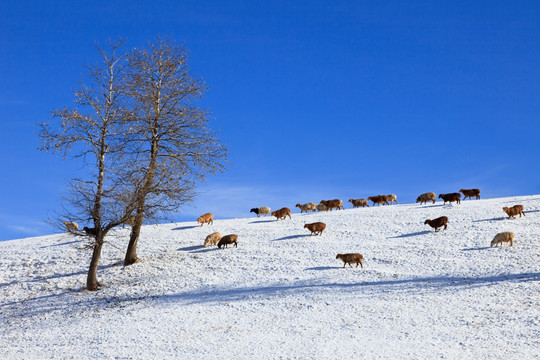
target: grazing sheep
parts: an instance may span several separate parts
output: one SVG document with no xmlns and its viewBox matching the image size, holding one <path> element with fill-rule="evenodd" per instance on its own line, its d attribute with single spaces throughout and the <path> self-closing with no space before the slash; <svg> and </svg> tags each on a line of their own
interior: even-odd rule
<svg viewBox="0 0 540 360">
<path fill-rule="evenodd" d="M 464 201 L 468 196 L 471 200 L 473 196 L 477 199 L 480 199 L 480 189 L 460 189 L 459 192 L 463 193 L 464 197 Z"/>
<path fill-rule="evenodd" d="M 388 204 L 388 196 L 384 195 L 379 195 L 375 196 L 372 196 L 368 197 L 368 200 L 373 202 L 373 206 L 376 204 L 380 205 L 381 204 Z"/>
<path fill-rule="evenodd" d="M 421 204 L 423 203 L 427 203 L 427 201 L 432 201 L 434 205 L 436 201 L 436 194 L 433 192 L 430 192 L 422 194 L 416 199 L 416 203 L 420 202 Z"/>
<path fill-rule="evenodd" d="M 234 247 L 238 247 L 237 246 L 238 235 L 234 234 L 229 234 L 231 235 L 226 235 L 221 238 L 218 243 L 218 248 L 221 248 L 223 245 L 223 248 L 225 248 L 229 245 L 227 244 L 234 244 Z"/>
<path fill-rule="evenodd" d="M 285 219 L 288 215 L 292 220 L 290 208 L 285 207 L 278 210 L 272 212 L 271 215 L 276 217 L 276 220 L 283 219 Z"/>
<path fill-rule="evenodd" d="M 294 206 L 298 207 L 301 211 L 301 213 L 305 211 L 306 213 L 309 211 L 315 212 L 317 205 L 316 203 L 310 202 L 311 203 L 303 204 L 299 204 L 299 203 Z"/>
<path fill-rule="evenodd" d="M 258 208 L 254 208 L 250 210 L 250 214 L 252 212 L 256 214 L 259 218 L 261 214 L 266 216 L 266 215 L 270 214 L 270 208 L 268 207 L 260 207 Z"/>
<path fill-rule="evenodd" d="M 84 227 L 83 230 L 84 230 L 86 234 L 94 236 L 96 236 L 98 232 L 98 229 L 94 228 L 92 228 Z"/>
<path fill-rule="evenodd" d="M 314 235 L 312 234 L 318 235 L 322 235 L 322 233 L 325 229 L 326 228 L 326 224 L 321 222 L 317 222 L 313 223 L 307 224 L 304 225 L 304 229 L 307 228 L 312 233 L 309 235 Z"/>
<path fill-rule="evenodd" d="M 63 221 L 64 227 L 65 225 L 66 230 L 71 231 L 79 231 L 78 224 L 74 222 L 71 222 Z"/>
<path fill-rule="evenodd" d="M 325 205 L 331 212 L 333 208 L 337 208 L 337 210 L 342 209 L 344 209 L 343 205 L 342 200 L 336 199 L 332 200 L 322 200 L 321 199 L 320 204 Z"/>
<path fill-rule="evenodd" d="M 325 205 L 321 204 L 318 204 L 316 207 L 317 211 L 328 211 L 328 209 Z"/>
<path fill-rule="evenodd" d="M 447 228 L 448 219 L 446 216 L 442 216 L 440 217 L 432 220 L 428 219 L 424 221 L 426 222 L 423 224 L 428 224 L 437 231 L 439 230 L 437 229 L 443 226 L 445 231 Z"/>
<path fill-rule="evenodd" d="M 197 223 L 201 223 L 201 227 L 206 223 L 210 224 L 208 225 L 213 225 L 213 216 L 215 216 L 211 213 L 206 213 L 202 215 L 197 219 Z"/>
<path fill-rule="evenodd" d="M 221 233 L 217 232 L 215 232 L 207 236 L 204 242 L 204 247 L 215 245 L 220 241 L 222 237 Z"/>
<path fill-rule="evenodd" d="M 349 199 L 348 202 L 351 202 L 353 206 L 353 208 L 369 206 L 366 199 Z"/>
<path fill-rule="evenodd" d="M 394 204 L 392 203 L 394 202 L 398 204 L 399 204 L 397 200 L 397 196 L 394 194 L 389 194 L 388 196 L 387 194 L 388 201 L 390 204 Z"/>
<path fill-rule="evenodd" d="M 363 255 L 358 253 L 348 253 L 346 254 L 337 254 L 336 259 L 341 259 L 344 263 L 344 268 L 347 263 L 352 267 L 351 263 L 356 263 L 357 268 L 359 264 L 363 269 L 362 261 L 363 259 Z"/>
<path fill-rule="evenodd" d="M 451 202 L 449 203 L 455 202 L 458 204 L 460 204 L 461 194 L 459 193 L 451 193 L 447 194 L 439 194 L 439 198 L 443 200 L 445 205 L 446 203 L 447 202 Z"/>
<path fill-rule="evenodd" d="M 515 205 L 512 207 L 503 207 L 503 211 L 504 211 L 508 214 L 509 218 L 514 218 L 518 213 L 521 218 L 521 215 L 525 216 L 524 212 L 523 211 L 523 205 Z"/>
<path fill-rule="evenodd" d="M 512 245 L 513 247 L 513 242 L 515 235 L 513 232 L 503 232 L 496 234 L 492 241 L 491 242 L 490 247 L 496 246 L 500 243 L 502 248 L 502 242 L 509 242 L 511 247 Z"/>
</svg>

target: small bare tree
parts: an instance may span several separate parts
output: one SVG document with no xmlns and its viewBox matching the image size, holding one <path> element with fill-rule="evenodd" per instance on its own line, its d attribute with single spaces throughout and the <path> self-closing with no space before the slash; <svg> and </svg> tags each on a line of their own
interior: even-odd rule
<svg viewBox="0 0 540 360">
<path fill-rule="evenodd" d="M 134 49 L 129 55 L 128 93 L 132 102 L 132 115 L 129 125 L 129 132 L 124 143 L 130 145 L 124 155 L 134 159 L 122 163 L 134 165 L 127 170 L 133 186 L 133 197 L 136 201 L 135 219 L 125 257 L 124 264 L 129 265 L 138 261 L 136 249 L 144 216 L 165 214 L 177 209 L 183 204 L 194 199 L 196 183 L 205 180 L 206 175 L 223 171 L 226 160 L 227 150 L 209 128 L 209 113 L 198 106 L 195 101 L 203 96 L 205 89 L 204 83 L 200 80 L 192 77 L 188 65 L 187 51 L 170 40 L 159 37 L 144 49 Z"/>
<path fill-rule="evenodd" d="M 40 125 L 40 136 L 42 140 L 41 150 L 61 154 L 65 157 L 81 158 L 88 170 L 82 177 L 71 179 L 71 191 L 64 197 L 69 205 L 64 212 L 65 216 L 71 220 L 93 223 L 93 228 L 87 229 L 85 234 L 89 237 L 93 251 L 87 277 L 87 290 L 96 291 L 101 286 L 97 278 L 97 270 L 105 237 L 112 228 L 124 222 L 134 210 L 134 196 L 128 196 L 130 190 L 126 185 L 126 181 L 113 165 L 113 158 L 121 153 L 124 146 L 119 135 L 124 131 L 126 112 L 124 107 L 125 87 L 126 59 L 118 54 L 122 41 L 111 43 L 109 52 L 97 47 L 103 61 L 100 65 L 88 67 L 88 78 L 75 93 L 75 109 L 68 108 L 53 110 L 54 126 L 47 122 Z"/>
</svg>

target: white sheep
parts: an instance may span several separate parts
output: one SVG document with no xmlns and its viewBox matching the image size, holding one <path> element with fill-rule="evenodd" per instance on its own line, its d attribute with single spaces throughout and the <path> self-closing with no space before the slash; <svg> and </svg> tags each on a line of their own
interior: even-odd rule
<svg viewBox="0 0 540 360">
<path fill-rule="evenodd" d="M 73 222 L 62 221 L 65 227 L 68 231 L 77 231 L 79 230 L 78 225 L 77 223 Z"/>
<path fill-rule="evenodd" d="M 502 248 L 502 242 L 509 242 L 511 247 L 512 245 L 513 247 L 513 242 L 515 235 L 513 232 L 503 232 L 496 234 L 492 241 L 491 242 L 490 247 L 496 246 L 500 243 Z"/>
<path fill-rule="evenodd" d="M 394 200 L 397 204 L 399 204 L 397 200 L 397 196 L 394 194 L 391 194 L 387 195 L 387 196 L 389 204 L 393 204 Z"/>
<path fill-rule="evenodd" d="M 221 240 L 222 236 L 222 234 L 218 232 L 214 232 L 206 237 L 204 244 L 204 247 L 215 245 Z"/>
<path fill-rule="evenodd" d="M 315 212 L 315 211 L 317 208 L 317 204 L 310 202 L 311 203 L 303 204 L 296 204 L 295 206 L 299 208 L 301 211 L 301 213 L 305 211 L 306 212 L 310 211 Z"/>
<path fill-rule="evenodd" d="M 328 211 L 328 208 L 323 204 L 320 204 L 316 205 L 317 212 L 318 211 Z"/>
</svg>

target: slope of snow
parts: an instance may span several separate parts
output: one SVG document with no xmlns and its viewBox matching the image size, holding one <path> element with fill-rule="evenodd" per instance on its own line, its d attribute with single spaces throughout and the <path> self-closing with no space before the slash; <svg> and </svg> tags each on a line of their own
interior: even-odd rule
<svg viewBox="0 0 540 360">
<path fill-rule="evenodd" d="M 378 358 L 382 359 L 457 358 L 523 359 L 540 357 L 540 196 L 463 201 L 460 205 L 427 205 L 407 204 L 310 214 L 292 214 L 292 220 L 276 221 L 267 217 L 224 220 L 215 220 L 213 226 L 198 227 L 195 222 L 144 226 L 137 253 L 144 261 L 128 267 L 121 266 L 129 229 L 119 229 L 105 246 L 98 276 L 105 286 L 97 293 L 84 290 L 90 252 L 78 250 L 84 243 L 83 239 L 64 234 L 0 242 L 0 355 L 2 359 L 55 358 L 149 358 L 193 359 L 208 356 L 212 358 L 266 358 L 279 359 Z M 202 247 L 205 236 L 214 231 L 239 234 L 238 248 L 219 249 Z M 515 247 L 490 248 L 489 244 L 495 233 L 512 230 L 516 235 Z M 344 268 L 336 253 L 359 252 L 365 256 L 364 268 Z M 423 222 L 442 215 L 449 216 L 448 230 L 436 233 Z M 501 207 L 524 204 L 526 217 L 508 220 Z M 328 227 L 322 236 L 310 236 L 303 223 L 325 221 Z"/>
</svg>

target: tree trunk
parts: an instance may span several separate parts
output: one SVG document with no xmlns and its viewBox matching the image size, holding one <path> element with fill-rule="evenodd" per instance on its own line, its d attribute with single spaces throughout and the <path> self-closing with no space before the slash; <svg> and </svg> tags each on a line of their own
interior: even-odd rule
<svg viewBox="0 0 540 360">
<path fill-rule="evenodd" d="M 137 211 L 134 221 L 131 232 L 130 239 L 127 249 L 124 262 L 124 266 L 128 266 L 140 261 L 137 255 L 137 245 L 138 241 L 143 220 L 143 215 Z"/>
<path fill-rule="evenodd" d="M 101 285 L 97 279 L 97 273 L 99 261 L 101 254 L 103 243 L 103 236 L 100 232 L 96 237 L 96 241 L 94 246 L 92 258 L 90 263 L 89 270 L 87 276 L 87 290 L 92 291 L 97 291 Z"/>
</svg>

